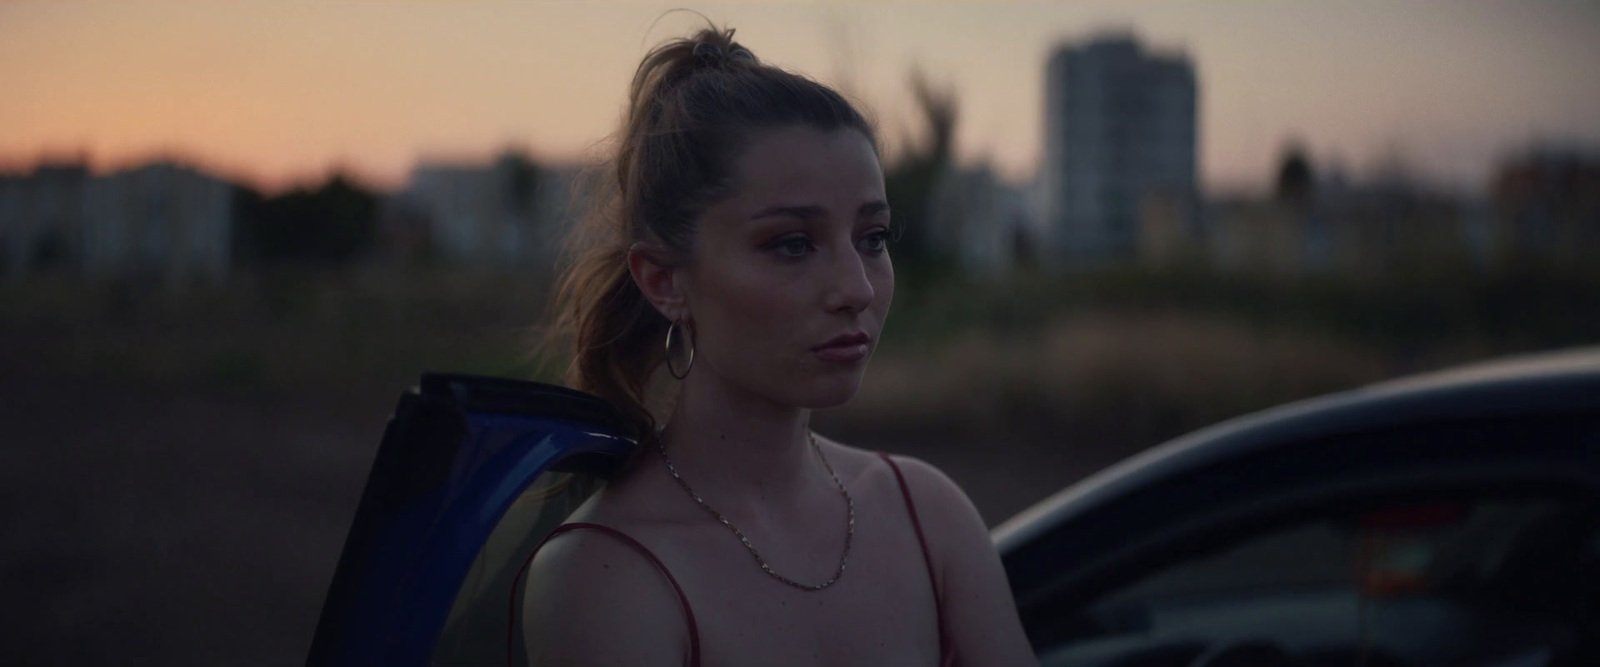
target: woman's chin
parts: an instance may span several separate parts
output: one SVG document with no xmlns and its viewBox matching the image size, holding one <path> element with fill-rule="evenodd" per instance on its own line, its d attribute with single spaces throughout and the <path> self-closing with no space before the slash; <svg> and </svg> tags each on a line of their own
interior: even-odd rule
<svg viewBox="0 0 1600 667">
<path fill-rule="evenodd" d="M 862 380 L 860 374 L 850 377 L 830 378 L 826 381 L 820 381 L 810 386 L 803 396 L 797 396 L 794 404 L 802 408 L 816 410 L 838 407 L 848 403 L 859 391 Z"/>
</svg>

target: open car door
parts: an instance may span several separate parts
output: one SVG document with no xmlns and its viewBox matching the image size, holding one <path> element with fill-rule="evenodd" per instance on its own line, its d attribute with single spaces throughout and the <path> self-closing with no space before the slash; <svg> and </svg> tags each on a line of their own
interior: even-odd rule
<svg viewBox="0 0 1600 667">
<path fill-rule="evenodd" d="M 508 653 L 520 657 L 522 648 L 511 644 L 520 633 L 508 632 L 516 575 L 534 546 L 576 509 L 598 482 L 619 468 L 635 447 L 636 439 L 614 407 L 592 395 L 540 383 L 460 375 L 425 374 L 419 386 L 404 393 L 384 433 L 326 599 L 307 662 L 310 667 L 341 666 L 505 665 Z"/>
</svg>

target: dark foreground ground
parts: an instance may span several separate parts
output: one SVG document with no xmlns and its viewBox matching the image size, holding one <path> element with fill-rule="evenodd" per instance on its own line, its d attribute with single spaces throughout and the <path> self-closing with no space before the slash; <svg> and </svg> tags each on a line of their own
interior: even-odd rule
<svg viewBox="0 0 1600 667">
<path fill-rule="evenodd" d="M 13 377 L 1 383 L 0 422 L 5 432 L 0 457 L 0 583 L 7 603 L 0 609 L 0 665 L 282 665 L 303 662 L 322 601 L 391 402 L 400 389 L 374 388 L 345 396 L 309 397 L 223 389 L 136 386 L 86 379 Z M 857 439 L 855 444 L 922 456 L 962 483 L 991 525 L 1116 458 L 1119 452 L 1060 447 L 874 442 Z"/>
<path fill-rule="evenodd" d="M 240 275 L 225 289 L 172 292 L 45 282 L 0 292 L 0 665 L 281 665 L 302 663 L 338 553 L 387 416 L 398 393 L 425 368 L 529 378 L 527 323 L 535 321 L 542 285 L 520 274 L 477 276 L 442 269 L 432 274 L 290 271 Z M 998 286 L 933 285 L 903 290 L 866 383 L 849 408 L 817 415 L 817 431 L 859 446 L 921 456 L 961 483 L 991 525 L 1117 459 L 1176 435 L 1246 412 L 1404 374 L 1481 358 L 1600 342 L 1594 274 L 1473 273 L 1370 283 L 1210 275 L 1119 273 L 1048 277 Z"/>
</svg>

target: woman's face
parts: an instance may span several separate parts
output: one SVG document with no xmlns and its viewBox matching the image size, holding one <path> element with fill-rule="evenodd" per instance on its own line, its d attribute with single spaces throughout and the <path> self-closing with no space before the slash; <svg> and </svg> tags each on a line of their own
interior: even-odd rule
<svg viewBox="0 0 1600 667">
<path fill-rule="evenodd" d="M 892 297 L 895 278 L 886 246 L 890 221 L 881 168 L 868 139 L 854 129 L 820 130 L 802 125 L 758 132 L 734 165 L 731 195 L 706 210 L 700 218 L 690 260 L 679 277 L 696 342 L 695 374 L 710 373 L 713 379 L 784 405 L 822 409 L 847 402 L 858 389 L 871 353 L 876 348 Z"/>
</svg>

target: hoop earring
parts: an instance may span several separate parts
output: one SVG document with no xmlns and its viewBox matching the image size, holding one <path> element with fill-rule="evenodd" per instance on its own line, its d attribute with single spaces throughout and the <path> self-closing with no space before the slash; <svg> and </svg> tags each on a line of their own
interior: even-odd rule
<svg viewBox="0 0 1600 667">
<path fill-rule="evenodd" d="M 695 356 L 695 347 L 691 336 L 689 336 L 688 349 L 688 361 L 681 375 L 674 367 L 672 361 L 672 346 L 673 334 L 679 322 L 675 320 L 670 323 L 666 334 L 665 347 L 665 362 L 670 374 L 677 380 L 684 380 L 692 369 Z"/>
</svg>

